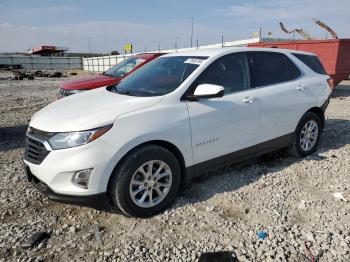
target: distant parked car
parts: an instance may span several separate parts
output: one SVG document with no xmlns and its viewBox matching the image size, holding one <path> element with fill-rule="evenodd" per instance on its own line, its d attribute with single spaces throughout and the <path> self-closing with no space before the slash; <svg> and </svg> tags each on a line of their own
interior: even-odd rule
<svg viewBox="0 0 350 262">
<path fill-rule="evenodd" d="M 98 75 L 91 76 L 65 81 L 61 83 L 59 88 L 58 97 L 61 98 L 84 91 L 115 84 L 128 75 L 152 60 L 164 54 L 162 53 L 143 53 L 130 57 L 114 66 L 103 73 Z"/>
</svg>

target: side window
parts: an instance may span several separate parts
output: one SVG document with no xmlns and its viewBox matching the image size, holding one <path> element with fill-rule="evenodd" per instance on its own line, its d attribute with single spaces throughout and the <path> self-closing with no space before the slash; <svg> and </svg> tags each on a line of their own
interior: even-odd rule
<svg viewBox="0 0 350 262">
<path fill-rule="evenodd" d="M 287 81 L 289 80 L 289 77 L 285 62 L 284 55 L 278 53 L 268 52 L 254 52 L 252 55 L 252 59 L 254 71 L 254 86 L 257 87 L 274 84 Z"/>
<path fill-rule="evenodd" d="M 301 72 L 298 68 L 289 58 L 285 56 L 285 60 L 289 76 L 289 80 L 293 80 L 301 76 Z"/>
<path fill-rule="evenodd" d="M 317 56 L 310 55 L 298 54 L 294 53 L 293 55 L 296 57 L 309 67 L 310 69 L 319 74 L 327 75 L 327 74 L 323 66 L 319 60 Z"/>
<path fill-rule="evenodd" d="M 246 53 L 238 53 L 236 54 L 231 54 L 220 58 L 215 61 L 200 75 L 196 81 L 196 85 L 205 84 L 213 84 L 223 86 L 226 94 L 232 93 L 250 88 L 249 72 L 249 68 Z"/>
</svg>

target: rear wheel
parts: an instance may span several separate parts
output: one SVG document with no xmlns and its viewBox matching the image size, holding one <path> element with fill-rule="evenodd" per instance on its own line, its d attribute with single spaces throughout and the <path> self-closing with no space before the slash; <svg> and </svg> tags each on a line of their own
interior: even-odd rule
<svg viewBox="0 0 350 262">
<path fill-rule="evenodd" d="M 320 117 L 316 114 L 312 112 L 307 112 L 302 118 L 299 123 L 294 134 L 293 140 L 290 149 L 290 153 L 295 156 L 304 157 L 315 152 L 319 141 L 322 129 Z"/>
<path fill-rule="evenodd" d="M 175 156 L 168 150 L 162 147 L 155 145 L 145 145 L 134 150 L 123 160 L 119 168 L 114 172 L 109 185 L 109 190 L 113 201 L 125 214 L 138 217 L 148 217 L 162 211 L 168 207 L 174 199 L 179 188 L 180 183 L 181 171 L 179 164 Z"/>
</svg>

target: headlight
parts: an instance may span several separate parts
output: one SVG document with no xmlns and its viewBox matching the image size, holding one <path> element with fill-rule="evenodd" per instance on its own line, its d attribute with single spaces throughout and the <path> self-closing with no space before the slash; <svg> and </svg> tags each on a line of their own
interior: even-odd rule
<svg viewBox="0 0 350 262">
<path fill-rule="evenodd" d="M 100 127 L 95 129 L 84 131 L 75 132 L 59 133 L 56 134 L 48 140 L 49 144 L 51 145 L 52 149 L 61 149 L 74 147 L 86 144 L 93 141 L 104 134 L 105 133 L 114 125 L 111 124 L 109 125 Z"/>
</svg>

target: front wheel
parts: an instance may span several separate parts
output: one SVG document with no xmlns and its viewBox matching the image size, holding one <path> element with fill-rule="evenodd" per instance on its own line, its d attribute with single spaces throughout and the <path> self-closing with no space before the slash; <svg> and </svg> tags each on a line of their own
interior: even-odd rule
<svg viewBox="0 0 350 262">
<path fill-rule="evenodd" d="M 322 129 L 320 117 L 316 114 L 312 112 L 306 112 L 302 118 L 299 122 L 294 134 L 293 140 L 289 149 L 290 153 L 295 156 L 304 157 L 315 152 L 319 141 Z"/>
<path fill-rule="evenodd" d="M 128 154 L 114 173 L 111 179 L 109 187 L 110 195 L 115 204 L 127 215 L 138 217 L 148 217 L 162 211 L 168 207 L 175 198 L 180 185 L 181 170 L 178 162 L 175 156 L 168 150 L 162 147 L 155 145 L 145 145 L 135 149 Z"/>
</svg>

